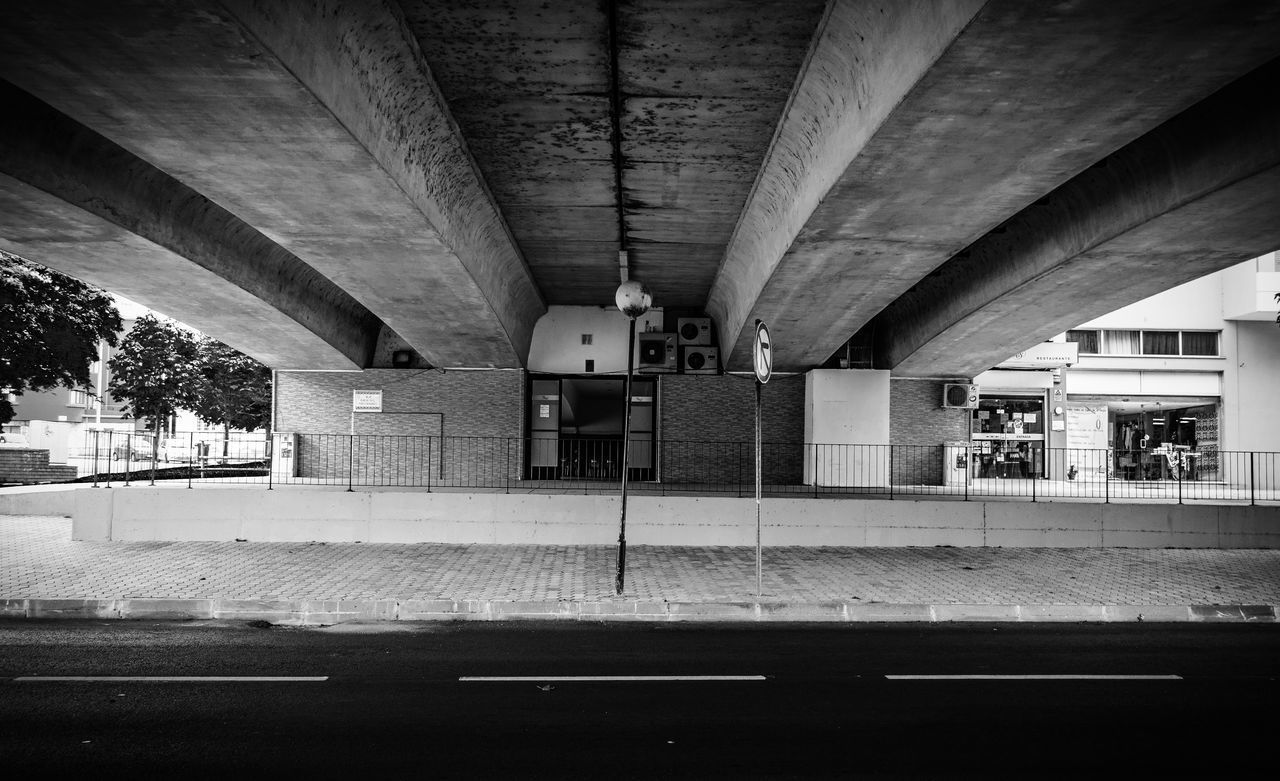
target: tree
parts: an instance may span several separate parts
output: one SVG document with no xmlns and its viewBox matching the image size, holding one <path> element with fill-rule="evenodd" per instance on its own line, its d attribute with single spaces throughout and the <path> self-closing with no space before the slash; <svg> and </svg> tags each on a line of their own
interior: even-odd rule
<svg viewBox="0 0 1280 781">
<path fill-rule="evenodd" d="M 86 388 L 90 385 L 89 367 L 98 356 L 98 340 L 103 339 L 114 347 L 123 324 L 110 294 L 55 271 L 0 250 L 0 389 L 20 395 L 26 391 L 40 391 L 55 387 Z M 0 392 L 0 423 L 8 423 L 16 412 L 5 395 Z"/>
<path fill-rule="evenodd" d="M 225 458 L 231 428 L 249 431 L 269 427 L 271 408 L 271 369 L 254 359 L 212 338 L 204 337 L 197 343 L 196 378 L 196 393 L 191 408 L 199 418 L 207 423 L 222 426 L 224 431 L 223 454 Z"/>
<path fill-rule="evenodd" d="M 138 418 L 145 418 L 158 437 L 162 424 L 181 407 L 189 407 L 195 400 L 197 345 L 195 337 L 172 322 L 162 321 L 148 314 L 138 318 L 109 363 L 112 377 L 109 387 L 113 397 L 128 402 L 123 411 Z"/>
</svg>

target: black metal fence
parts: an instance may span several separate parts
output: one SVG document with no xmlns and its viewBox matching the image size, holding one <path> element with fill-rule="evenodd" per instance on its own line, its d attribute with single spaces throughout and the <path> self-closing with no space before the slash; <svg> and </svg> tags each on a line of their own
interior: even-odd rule
<svg viewBox="0 0 1280 781">
<path fill-rule="evenodd" d="M 104 483 L 166 480 L 246 482 L 265 486 L 311 484 L 356 487 L 404 487 L 431 490 L 468 489 L 514 492 L 608 492 L 620 487 L 621 438 L 527 438 L 315 434 L 244 435 L 225 439 L 216 434 L 183 434 L 157 440 L 136 434 L 91 431 L 78 458 L 83 479 Z M 994 457 L 978 444 L 910 445 L 837 445 L 806 443 L 764 443 L 759 453 L 763 493 L 769 496 L 852 496 L 1075 501 L 1268 504 L 1280 502 L 1280 452 L 1176 450 L 1118 454 L 1110 450 L 1038 448 L 1030 460 Z M 634 440 L 628 461 L 630 490 L 640 494 L 685 494 L 754 495 L 757 453 L 752 442 L 672 441 Z"/>
</svg>

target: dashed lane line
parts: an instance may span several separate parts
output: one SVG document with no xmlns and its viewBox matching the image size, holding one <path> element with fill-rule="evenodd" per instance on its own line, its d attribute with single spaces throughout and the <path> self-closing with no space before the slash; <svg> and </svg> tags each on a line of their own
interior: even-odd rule
<svg viewBox="0 0 1280 781">
<path fill-rule="evenodd" d="M 922 674 L 918 675 L 884 675 L 887 680 L 1182 680 L 1182 676 L 1167 674 L 1159 675 L 1127 674 Z"/>
<path fill-rule="evenodd" d="M 457 679 L 461 682 L 638 682 L 697 681 L 763 681 L 767 679 L 765 675 L 593 675 L 583 675 L 579 676 L 462 676 Z"/>
<path fill-rule="evenodd" d="M 159 684 L 224 684 L 229 681 L 238 684 L 250 684 L 303 681 L 328 681 L 330 676 L 322 675 L 23 675 L 12 680 L 17 684 L 50 684 L 50 682 L 90 682 L 90 684 L 124 684 L 124 682 L 159 682 Z"/>
</svg>

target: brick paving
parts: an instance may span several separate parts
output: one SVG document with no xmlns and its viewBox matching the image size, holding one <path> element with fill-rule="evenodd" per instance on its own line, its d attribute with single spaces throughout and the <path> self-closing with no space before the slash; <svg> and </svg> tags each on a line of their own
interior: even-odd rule
<svg viewBox="0 0 1280 781">
<path fill-rule="evenodd" d="M 721 603 L 756 600 L 755 552 L 753 548 L 629 546 L 626 588 L 623 598 L 613 596 L 616 548 L 609 546 L 461 545 L 427 544 L 172 542 L 72 542 L 70 519 L 60 517 L 0 515 L 0 600 L 42 599 L 470 600 L 521 601 L 635 601 Z M 764 550 L 762 602 L 933 605 L 1280 605 L 1280 551 L 1262 550 L 785 547 Z"/>
</svg>

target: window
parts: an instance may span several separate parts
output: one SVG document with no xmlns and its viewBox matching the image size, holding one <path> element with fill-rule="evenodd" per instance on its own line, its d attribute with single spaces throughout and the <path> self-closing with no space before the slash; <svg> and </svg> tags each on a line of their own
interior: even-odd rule
<svg viewBox="0 0 1280 781">
<path fill-rule="evenodd" d="M 1182 354 L 1189 356 L 1218 356 L 1218 332 L 1182 332 Z"/>
<path fill-rule="evenodd" d="M 1144 331 L 1142 338 L 1142 355 L 1179 355 L 1179 331 Z"/>
<path fill-rule="evenodd" d="M 1099 333 L 1095 330 L 1072 330 L 1067 332 L 1066 341 L 1077 343 L 1079 353 L 1094 354 L 1099 353 Z"/>
<path fill-rule="evenodd" d="M 1219 356 L 1219 331 L 1134 330 L 1106 329 L 1102 330 L 1073 330 L 1067 332 L 1067 341 L 1076 342 L 1080 353 L 1114 356 Z"/>
<path fill-rule="evenodd" d="M 69 392 L 69 396 L 67 404 L 68 406 L 84 408 L 88 406 L 88 398 L 87 393 L 83 390 L 76 390 L 74 389 Z"/>
<path fill-rule="evenodd" d="M 1102 353 L 1109 355 L 1139 355 L 1141 344 L 1140 336 L 1141 332 L 1136 330 L 1108 330 L 1103 332 Z"/>
</svg>

